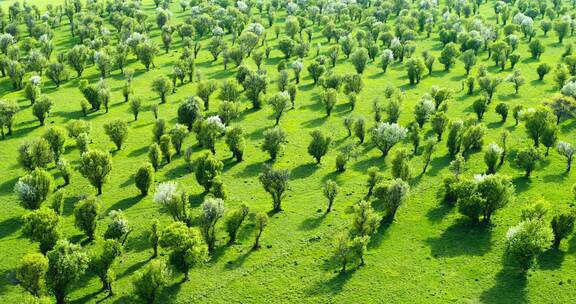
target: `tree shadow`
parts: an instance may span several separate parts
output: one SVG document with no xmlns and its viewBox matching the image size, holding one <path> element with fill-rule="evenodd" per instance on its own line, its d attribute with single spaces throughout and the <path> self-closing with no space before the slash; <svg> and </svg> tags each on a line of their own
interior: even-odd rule
<svg viewBox="0 0 576 304">
<path fill-rule="evenodd" d="M 372 237 L 368 245 L 368 248 L 375 248 L 379 247 L 384 240 L 388 237 L 388 228 L 390 227 L 394 220 L 393 218 L 387 216 L 382 219 L 382 220 L 376 232 Z"/>
<path fill-rule="evenodd" d="M 515 186 L 516 191 L 517 193 L 522 192 L 529 190 L 531 182 L 530 178 L 529 177 L 521 176 L 522 177 L 517 177 L 512 180 L 512 181 Z"/>
<path fill-rule="evenodd" d="M 480 299 L 480 303 L 494 304 L 523 303 L 527 303 L 526 294 L 527 296 L 527 289 L 526 291 L 527 283 L 525 273 L 509 267 L 502 268 L 496 276 L 496 281 L 495 285 L 481 294 Z"/>
<path fill-rule="evenodd" d="M 254 251 L 251 247 L 247 250 L 247 251 L 240 255 L 235 259 L 227 262 L 224 268 L 228 270 L 233 270 L 241 267 Z"/>
<path fill-rule="evenodd" d="M 356 171 L 361 172 L 365 172 L 371 167 L 375 166 L 381 168 L 383 171 L 386 167 L 385 162 L 383 158 L 381 157 L 374 157 L 365 159 L 362 160 L 354 163 L 351 167 Z"/>
<path fill-rule="evenodd" d="M 343 273 L 338 271 L 334 276 L 327 280 L 323 281 L 317 282 L 311 286 L 306 291 L 307 296 L 325 295 L 335 295 L 340 293 L 343 289 L 347 282 L 351 279 L 357 268 L 352 268 Z"/>
<path fill-rule="evenodd" d="M 153 259 L 149 258 L 148 259 L 135 263 L 131 265 L 119 275 L 119 277 L 123 277 L 130 276 L 140 269 L 141 268 L 151 260 Z"/>
<path fill-rule="evenodd" d="M 307 121 L 301 124 L 306 128 L 316 128 L 323 125 L 327 120 L 328 120 L 329 116 L 323 116 L 318 118 L 317 118 Z"/>
<path fill-rule="evenodd" d="M 316 215 L 312 217 L 307 218 L 303 221 L 301 223 L 298 229 L 300 230 L 304 230 L 308 231 L 309 230 L 313 230 L 319 227 L 324 220 L 326 219 L 327 215 L 326 213 L 322 211 L 321 215 Z"/>
<path fill-rule="evenodd" d="M 437 176 L 439 172 L 450 164 L 451 158 L 449 155 L 445 155 L 441 157 L 434 158 L 430 161 L 430 165 L 429 168 L 426 173 L 427 176 Z"/>
<path fill-rule="evenodd" d="M 290 175 L 292 179 L 302 179 L 306 178 L 310 176 L 316 171 L 317 167 L 318 166 L 314 163 L 305 163 L 291 170 L 291 171 Z"/>
<path fill-rule="evenodd" d="M 20 221 L 18 217 L 11 217 L 0 222 L 0 239 L 2 239 L 13 234 L 14 233 L 19 230 L 20 226 Z"/>
<path fill-rule="evenodd" d="M 248 178 L 249 177 L 253 177 L 258 175 L 262 172 L 262 168 L 265 162 L 255 162 L 245 166 L 244 170 L 235 174 L 234 176 L 240 178 L 244 177 Z"/>
<path fill-rule="evenodd" d="M 556 248 L 552 248 L 544 252 L 538 256 L 538 263 L 541 268 L 547 270 L 554 270 L 560 268 L 565 258 L 565 252 L 560 250 Z"/>
<path fill-rule="evenodd" d="M 189 168 L 188 164 L 181 164 L 179 165 L 174 167 L 169 170 L 165 173 L 165 177 L 170 180 L 179 178 L 185 176 L 188 172 L 189 174 Z"/>
<path fill-rule="evenodd" d="M 117 210 L 126 210 L 130 208 L 139 202 L 145 197 L 141 195 L 137 195 L 137 196 L 125 198 L 121 200 L 118 201 L 114 204 L 108 208 L 108 211 Z"/>
<path fill-rule="evenodd" d="M 451 226 L 446 229 L 440 236 L 427 239 L 426 243 L 430 246 L 433 257 L 451 257 L 464 255 L 469 256 L 481 256 L 487 253 L 491 249 L 492 231 L 488 225 L 480 224 L 475 224 L 466 219 L 460 218 Z"/>
<path fill-rule="evenodd" d="M 147 146 L 143 146 L 139 148 L 131 151 L 128 155 L 130 157 L 135 157 L 140 156 L 144 154 L 148 151 L 149 147 Z"/>
<path fill-rule="evenodd" d="M 427 212 L 426 216 L 430 222 L 436 223 L 439 222 L 450 213 L 451 213 L 454 208 L 454 205 L 446 202 L 440 202 L 437 206 L 431 209 Z"/>
</svg>

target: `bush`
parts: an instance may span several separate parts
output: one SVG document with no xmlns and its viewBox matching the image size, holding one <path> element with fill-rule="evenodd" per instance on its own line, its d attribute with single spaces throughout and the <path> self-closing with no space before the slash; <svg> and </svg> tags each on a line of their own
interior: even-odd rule
<svg viewBox="0 0 576 304">
<path fill-rule="evenodd" d="M 269 219 L 266 213 L 262 212 L 260 212 L 256 214 L 255 219 L 255 224 L 256 228 L 255 233 L 255 241 L 253 247 L 256 250 L 260 248 L 260 239 L 263 232 L 265 228 L 268 224 L 269 223 Z"/>
<path fill-rule="evenodd" d="M 245 141 L 243 135 L 244 130 L 240 127 L 235 127 L 227 130 L 226 135 L 225 141 L 228 147 L 235 157 L 237 162 L 241 162 L 243 160 L 243 156 L 245 147 Z"/>
<path fill-rule="evenodd" d="M 29 212 L 23 216 L 23 235 L 33 241 L 40 243 L 40 252 L 45 253 L 53 247 L 61 236 L 58 227 L 60 217 L 53 210 L 46 208 L 43 208 Z"/>
<path fill-rule="evenodd" d="M 333 203 L 338 193 L 338 185 L 335 181 L 331 180 L 327 180 L 324 185 L 323 189 L 323 193 L 324 195 L 328 200 L 328 207 L 326 211 L 327 214 L 331 211 Z"/>
<path fill-rule="evenodd" d="M 526 177 L 530 177 L 532 171 L 535 169 L 538 162 L 541 158 L 541 154 L 537 149 L 533 147 L 528 147 L 530 148 L 525 148 L 519 151 L 516 155 L 515 162 L 516 166 L 524 170 Z"/>
<path fill-rule="evenodd" d="M 209 193 L 213 187 L 215 179 L 221 175 L 223 167 L 223 163 L 210 153 L 204 153 L 196 162 L 195 172 L 195 176 L 198 183 L 203 186 L 205 191 Z"/>
<path fill-rule="evenodd" d="M 49 143 L 45 139 L 42 138 L 31 141 L 26 141 L 19 146 L 18 151 L 18 159 L 21 165 L 26 169 L 31 171 L 37 168 L 45 168 L 48 164 L 54 160 L 54 155 L 52 151 Z"/>
<path fill-rule="evenodd" d="M 209 251 L 213 251 L 215 247 L 216 239 L 216 224 L 224 214 L 224 200 L 217 198 L 209 198 L 205 199 L 201 206 L 200 223 L 200 230 L 207 246 Z"/>
</svg>

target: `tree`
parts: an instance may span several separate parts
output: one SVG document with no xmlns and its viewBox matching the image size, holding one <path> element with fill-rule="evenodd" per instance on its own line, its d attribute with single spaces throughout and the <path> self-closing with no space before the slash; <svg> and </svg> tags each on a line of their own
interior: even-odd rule
<svg viewBox="0 0 576 304">
<path fill-rule="evenodd" d="M 165 103 L 166 101 L 166 97 L 172 90 L 172 84 L 168 77 L 165 76 L 165 75 L 161 75 L 153 79 L 151 86 L 152 91 L 156 92 L 159 96 L 161 100 L 161 104 Z"/>
<path fill-rule="evenodd" d="M 154 259 L 146 267 L 144 271 L 138 271 L 134 277 L 132 283 L 134 287 L 134 293 L 148 303 L 154 303 L 156 298 L 167 285 L 169 281 L 170 273 L 166 265 L 162 260 Z"/>
<path fill-rule="evenodd" d="M 554 238 L 553 245 L 554 248 L 558 248 L 562 240 L 572 233 L 573 229 L 574 229 L 574 225 L 576 218 L 573 211 L 567 211 L 569 212 L 564 212 L 557 214 L 552 218 L 551 225 L 552 230 Z"/>
<path fill-rule="evenodd" d="M 23 257 L 16 271 L 16 277 L 22 287 L 34 296 L 39 297 L 44 289 L 45 283 L 45 276 L 48 270 L 48 259 L 44 255 L 37 253 L 29 253 Z"/>
<path fill-rule="evenodd" d="M 547 129 L 555 122 L 553 117 L 553 113 L 548 109 L 543 107 L 538 107 L 540 108 L 524 110 L 521 114 L 522 118 L 525 122 L 525 126 L 527 134 L 533 141 L 535 147 L 538 147 L 542 136 Z"/>
<path fill-rule="evenodd" d="M 414 114 L 416 121 L 421 129 L 423 126 L 430 116 L 435 110 L 435 105 L 431 98 L 427 98 L 423 97 L 423 98 L 419 100 L 416 104 L 414 108 Z"/>
<path fill-rule="evenodd" d="M 510 228 L 506 234 L 505 243 L 505 252 L 507 257 L 515 260 L 524 271 L 528 270 L 532 266 L 537 255 L 549 248 L 553 240 L 553 236 L 552 229 L 546 225 L 543 221 L 535 219 L 521 222 L 516 226 Z"/>
<path fill-rule="evenodd" d="M 326 68 L 324 65 L 314 61 L 307 66 L 307 70 L 313 80 L 315 85 L 319 82 L 318 81 L 322 75 L 326 72 Z"/>
<path fill-rule="evenodd" d="M 482 96 L 474 101 L 473 105 L 473 109 L 476 114 L 478 121 L 482 121 L 484 115 L 488 108 L 488 104 L 489 102 L 486 98 Z"/>
<path fill-rule="evenodd" d="M 261 149 L 269 153 L 272 160 L 275 160 L 287 141 L 286 139 L 287 135 L 280 127 L 275 127 L 264 132 L 264 141 L 262 145 Z"/>
<path fill-rule="evenodd" d="M 227 129 L 226 134 L 225 141 L 228 147 L 233 154 L 233 157 L 235 157 L 237 162 L 241 162 L 243 159 L 244 150 L 245 146 L 245 141 L 243 135 L 244 130 L 240 127 L 235 127 L 233 128 Z"/>
<path fill-rule="evenodd" d="M 53 248 L 60 237 L 59 224 L 60 217 L 52 210 L 48 208 L 42 208 L 29 212 L 23 216 L 23 235 L 33 241 L 40 243 L 40 251 L 44 254 Z"/>
<path fill-rule="evenodd" d="M 234 244 L 236 241 L 238 232 L 242 224 L 248 215 L 249 209 L 247 205 L 242 204 L 228 216 L 225 221 L 225 229 L 229 236 L 229 240 L 228 244 Z"/>
<path fill-rule="evenodd" d="M 188 130 L 192 130 L 194 123 L 198 120 L 202 120 L 202 116 L 199 99 L 198 97 L 190 97 L 186 99 L 186 101 L 181 103 L 178 108 L 178 122 L 187 126 Z"/>
<path fill-rule="evenodd" d="M 450 123 L 448 136 L 446 144 L 450 155 L 453 156 L 460 152 L 460 149 L 462 140 L 462 136 L 464 132 L 464 123 L 460 120 L 454 121 Z"/>
<path fill-rule="evenodd" d="M 108 291 L 109 295 L 113 295 L 112 283 L 115 279 L 115 274 L 112 268 L 115 262 L 122 252 L 122 245 L 114 240 L 108 239 L 100 242 L 96 248 L 91 252 L 90 257 L 89 268 L 98 276 L 101 281 L 103 286 L 102 289 Z"/>
<path fill-rule="evenodd" d="M 204 187 L 205 191 L 207 192 L 211 191 L 214 185 L 215 179 L 221 175 L 223 167 L 223 163 L 210 153 L 204 153 L 196 162 L 195 175 L 197 182 Z"/>
<path fill-rule="evenodd" d="M 444 131 L 448 125 L 449 121 L 448 117 L 445 112 L 437 112 L 432 115 L 432 116 L 430 120 L 431 122 L 432 129 L 437 136 L 437 141 L 441 141 Z"/>
<path fill-rule="evenodd" d="M 83 153 L 80 159 L 79 172 L 86 178 L 87 178 L 92 185 L 97 188 L 98 195 L 102 194 L 102 188 L 103 184 L 107 181 L 109 173 L 112 169 L 112 161 L 111 157 L 109 153 L 98 150 L 90 150 L 90 151 Z"/>
<path fill-rule="evenodd" d="M 360 144 L 362 144 L 364 142 L 365 136 L 366 131 L 365 120 L 363 117 L 359 117 L 359 118 L 355 120 L 353 129 L 355 137 L 356 136 L 360 140 Z"/>
<path fill-rule="evenodd" d="M 515 94 L 518 94 L 520 86 L 523 86 L 521 85 L 525 84 L 525 79 L 521 74 L 519 70 L 514 70 L 513 74 L 511 74 L 506 77 L 506 81 L 509 82 L 513 84 L 515 90 Z"/>
<path fill-rule="evenodd" d="M 496 172 L 495 168 L 501 158 L 501 156 L 504 152 L 503 148 L 502 148 L 495 143 L 491 143 L 488 147 L 488 149 L 485 153 L 484 156 L 484 161 L 488 168 L 487 172 L 489 173 L 487 174 L 492 174 Z"/>
<path fill-rule="evenodd" d="M 426 173 L 426 171 L 430 163 L 431 159 L 431 158 L 437 147 L 437 143 L 438 143 L 437 139 L 433 138 L 429 138 L 426 142 L 424 146 L 424 165 L 423 169 L 422 174 Z"/>
<path fill-rule="evenodd" d="M 530 177 L 531 172 L 536 168 L 537 162 L 541 159 L 541 155 L 539 151 L 534 147 L 531 147 L 522 149 L 517 153 L 516 157 L 515 162 L 518 167 L 522 169 L 526 172 L 526 177 Z"/>
<path fill-rule="evenodd" d="M 126 122 L 120 119 L 116 119 L 105 124 L 104 126 L 104 130 L 106 134 L 115 145 L 118 151 L 120 150 L 123 144 L 126 140 L 128 135 L 128 127 Z"/>
<path fill-rule="evenodd" d="M 275 118 L 275 126 L 277 126 L 282 116 L 289 107 L 290 103 L 290 97 L 287 92 L 278 92 L 268 98 L 268 103 L 271 107 L 273 111 L 273 114 Z"/>
<path fill-rule="evenodd" d="M 158 53 L 158 48 L 155 43 L 150 40 L 146 40 L 139 44 L 136 48 L 136 54 L 138 59 L 145 67 L 147 71 L 150 69 L 150 66 L 155 67 L 154 62 L 155 57 Z"/>
<path fill-rule="evenodd" d="M 460 54 L 460 53 L 455 43 L 450 43 L 446 44 L 443 49 L 440 56 L 439 61 L 441 63 L 444 65 L 446 71 L 449 71 L 451 67 L 455 64 L 455 58 L 457 58 Z"/>
<path fill-rule="evenodd" d="M 330 116 L 333 109 L 337 102 L 337 92 L 335 89 L 329 88 L 329 89 L 324 91 L 321 96 L 321 100 L 323 105 L 324 105 L 327 117 L 328 116 Z"/>
<path fill-rule="evenodd" d="M 411 85 L 417 84 L 420 83 L 420 82 L 422 75 L 426 68 L 424 63 L 421 59 L 417 58 L 411 58 L 407 61 L 406 65 L 408 78 Z"/>
<path fill-rule="evenodd" d="M 134 116 L 134 120 L 137 121 L 138 120 L 138 116 L 142 109 L 142 98 L 138 96 L 134 96 L 136 97 L 131 98 L 129 102 L 129 107 L 130 111 L 133 115 Z"/>
<path fill-rule="evenodd" d="M 74 211 L 75 219 L 75 223 L 76 227 L 83 231 L 87 236 L 89 241 L 94 240 L 94 235 L 97 225 L 98 219 L 100 212 L 101 208 L 101 204 L 100 200 L 95 197 L 89 197 L 79 202 L 79 204 L 75 207 Z"/>
<path fill-rule="evenodd" d="M 30 79 L 26 84 L 24 88 L 24 94 L 26 98 L 30 100 L 32 105 L 34 104 L 37 98 L 41 95 L 41 91 L 42 85 L 40 76 L 39 76 L 33 75 L 35 76 L 30 77 Z"/>
<path fill-rule="evenodd" d="M 216 236 L 216 225 L 220 218 L 222 218 L 224 214 L 224 200 L 217 198 L 209 198 L 205 199 L 201 206 L 200 223 L 200 230 L 204 239 L 204 240 L 208 247 L 208 251 L 212 252 L 215 248 Z"/>
<path fill-rule="evenodd" d="M 42 126 L 45 124 L 45 120 L 50 112 L 54 104 L 53 100 L 49 97 L 44 95 L 39 98 L 32 106 L 32 110 L 33 114 L 38 120 Z"/>
<path fill-rule="evenodd" d="M 263 173 L 260 175 L 259 179 L 265 191 L 269 193 L 272 197 L 273 201 L 273 211 L 277 212 L 282 211 L 281 204 L 283 199 L 286 194 L 285 192 L 290 189 L 289 181 L 290 171 L 283 169 L 273 169 L 270 165 L 265 165 Z"/>
<path fill-rule="evenodd" d="M 466 71 L 466 75 L 469 75 L 470 71 L 474 65 L 475 65 L 477 60 L 476 55 L 474 50 L 466 50 L 462 55 L 460 59 L 464 63 L 464 67 Z"/>
<path fill-rule="evenodd" d="M 542 133 L 541 141 L 542 143 L 546 148 L 545 156 L 548 156 L 549 152 L 549 149 L 555 145 L 558 139 L 558 127 L 554 125 L 552 125 L 545 129 L 543 135 Z"/>
<path fill-rule="evenodd" d="M 495 108 L 496 113 L 497 113 L 501 116 L 502 120 L 500 121 L 505 122 L 508 116 L 509 108 L 508 104 L 504 103 L 499 103 Z"/>
<path fill-rule="evenodd" d="M 323 193 L 327 200 L 328 198 L 328 203 L 329 203 L 327 208 L 326 213 L 330 212 L 335 199 L 338 193 L 339 188 L 337 183 L 335 181 L 328 179 L 325 183 L 323 189 Z"/>
<path fill-rule="evenodd" d="M 184 273 L 184 281 L 189 280 L 189 270 L 204 264 L 208 259 L 208 247 L 202 241 L 199 232 L 195 229 L 187 227 L 183 222 L 174 222 L 161 231 L 159 242 L 161 247 L 171 250 L 169 257 L 169 262 L 177 269 Z"/>
<path fill-rule="evenodd" d="M 215 148 L 215 142 L 218 136 L 224 133 L 226 129 L 224 125 L 218 116 L 211 116 L 206 119 L 200 122 L 200 126 L 197 132 L 197 137 L 199 141 L 203 147 L 207 148 L 214 154 L 216 153 Z"/>
<path fill-rule="evenodd" d="M 159 145 L 156 143 L 154 143 L 150 145 L 148 152 L 148 156 L 150 163 L 154 169 L 154 171 L 158 171 L 159 166 L 162 161 L 163 155 L 162 157 L 162 152 Z"/>
<path fill-rule="evenodd" d="M 377 147 L 382 153 L 385 158 L 391 148 L 399 142 L 405 139 L 407 135 L 407 129 L 395 123 L 391 124 L 387 123 L 379 123 L 372 131 L 372 140 Z"/>
<path fill-rule="evenodd" d="M 478 124 L 476 125 L 469 126 L 463 131 L 461 141 L 462 149 L 462 153 L 465 154 L 473 149 L 480 149 L 483 144 L 483 138 L 487 128 L 482 124 Z"/>
<path fill-rule="evenodd" d="M 48 263 L 47 281 L 51 291 L 54 295 L 58 304 L 62 304 L 66 302 L 66 297 L 72 284 L 79 280 L 79 279 L 88 268 L 89 259 L 88 255 L 80 245 L 73 244 L 66 240 L 59 240 L 54 248 L 47 253 Z"/>
<path fill-rule="evenodd" d="M 394 61 L 394 56 L 392 51 L 388 49 L 384 49 L 382 53 L 380 58 L 381 60 L 380 66 L 382 69 L 384 74 L 387 70 L 389 65 Z"/>
<path fill-rule="evenodd" d="M 539 59 L 546 49 L 545 45 L 538 39 L 536 39 L 534 40 L 528 44 L 528 47 L 533 59 Z"/>
<path fill-rule="evenodd" d="M 354 213 L 351 232 L 352 236 L 366 236 L 370 237 L 377 231 L 379 226 L 382 219 L 374 210 L 371 205 L 371 204 L 365 201 L 361 200 L 354 207 Z"/>
<path fill-rule="evenodd" d="M 560 20 L 555 21 L 553 26 L 556 33 L 557 34 L 559 43 L 562 43 L 564 38 L 567 36 L 570 31 L 570 19 L 561 18 Z"/>
<path fill-rule="evenodd" d="M 137 171 L 135 175 L 135 186 L 139 189 L 142 196 L 146 196 L 150 188 L 154 182 L 155 176 L 155 172 L 154 168 L 152 164 L 147 162 L 141 166 Z"/>
<path fill-rule="evenodd" d="M 0 132 L 4 140 L 6 135 L 11 135 L 12 133 L 14 119 L 16 115 L 20 110 L 20 108 L 16 102 L 12 101 L 0 100 Z M 7 128 L 8 132 L 6 133 L 4 132 L 4 128 Z"/>
<path fill-rule="evenodd" d="M 479 78 L 478 81 L 479 86 L 481 91 L 485 93 L 489 103 L 490 101 L 491 103 L 494 93 L 495 95 L 496 90 L 498 87 L 502 82 L 502 78 L 496 76 L 496 77 L 485 76 Z"/>
<path fill-rule="evenodd" d="M 558 124 L 564 120 L 576 116 L 576 102 L 571 98 L 567 96 L 557 96 L 552 99 L 552 101 L 547 101 L 543 103 L 553 112 L 556 117 L 556 124 Z"/>
<path fill-rule="evenodd" d="M 317 164 L 321 163 L 321 158 L 326 155 L 329 149 L 332 139 L 329 135 L 324 135 L 320 130 L 315 130 L 310 133 L 311 137 L 312 135 L 312 139 L 308 147 L 308 153 L 315 158 Z"/>
<path fill-rule="evenodd" d="M 158 185 L 154 194 L 153 201 L 168 211 L 174 221 L 178 221 L 188 223 L 189 219 L 188 200 L 187 193 L 179 188 L 177 182 L 163 182 Z"/>
<path fill-rule="evenodd" d="M 57 127 L 50 127 L 42 136 L 49 144 L 52 152 L 54 156 L 56 163 L 59 159 L 60 155 L 64 152 L 64 148 L 66 141 L 66 132 L 63 128 Z"/>
<path fill-rule="evenodd" d="M 218 87 L 216 83 L 214 81 L 208 80 L 203 80 L 198 83 L 196 91 L 198 97 L 203 100 L 204 104 L 204 108 L 207 112 L 209 109 L 209 104 L 210 96 L 216 91 Z"/>
<path fill-rule="evenodd" d="M 20 163 L 25 169 L 29 170 L 33 170 L 36 168 L 45 168 L 49 163 L 53 161 L 54 156 L 50 145 L 45 139 L 41 138 L 33 141 L 26 141 L 21 144 L 18 149 L 18 159 Z"/>
<path fill-rule="evenodd" d="M 59 88 L 62 82 L 68 79 L 69 75 L 69 73 L 66 69 L 64 64 L 60 62 L 54 62 L 48 64 L 46 70 L 46 76 L 55 84 L 57 88 Z"/>
<path fill-rule="evenodd" d="M 78 79 L 80 78 L 85 68 L 85 65 L 88 59 L 89 49 L 85 46 L 81 44 L 75 46 L 71 49 L 70 49 L 66 55 L 66 59 L 68 64 L 76 71 Z"/>
<path fill-rule="evenodd" d="M 409 152 L 405 149 L 398 149 L 394 156 L 392 160 L 392 177 L 397 178 L 407 181 L 410 177 L 410 167 L 408 163 L 409 159 Z"/>
<path fill-rule="evenodd" d="M 256 232 L 255 233 L 255 241 L 253 247 L 254 251 L 260 248 L 260 239 L 263 232 L 265 228 L 268 224 L 269 223 L 269 219 L 266 213 L 262 212 L 260 212 L 256 214 L 255 219 Z"/>
<path fill-rule="evenodd" d="M 31 173 L 24 176 L 19 179 L 14 188 L 14 191 L 20 202 L 21 206 L 29 210 L 34 210 L 39 209 L 41 205 L 46 199 L 52 190 L 54 181 L 50 173 L 40 168 L 36 168 Z"/>
<path fill-rule="evenodd" d="M 540 81 L 544 80 L 545 75 L 547 75 L 551 70 L 551 66 L 546 63 L 542 63 L 537 67 L 537 71 L 539 78 Z"/>
<path fill-rule="evenodd" d="M 104 239 L 110 239 L 124 246 L 125 241 L 126 241 L 128 236 L 132 230 L 129 224 L 128 220 L 122 211 L 123 210 L 112 210 L 109 214 L 111 219 L 104 233 Z"/>
<path fill-rule="evenodd" d="M 294 50 L 295 44 L 294 40 L 287 38 L 283 38 L 285 39 L 281 39 L 278 43 L 278 49 L 283 53 L 285 57 L 284 58 L 288 60 L 291 56 Z"/>
<path fill-rule="evenodd" d="M 396 213 L 399 207 L 406 201 L 410 187 L 406 182 L 401 179 L 395 179 L 388 182 L 379 184 L 374 190 L 374 194 L 383 204 L 389 218 L 394 219 Z"/>
<path fill-rule="evenodd" d="M 368 51 L 364 48 L 362 47 L 355 50 L 350 57 L 350 61 L 354 66 L 358 74 L 362 74 L 368 62 L 369 58 Z"/>
</svg>

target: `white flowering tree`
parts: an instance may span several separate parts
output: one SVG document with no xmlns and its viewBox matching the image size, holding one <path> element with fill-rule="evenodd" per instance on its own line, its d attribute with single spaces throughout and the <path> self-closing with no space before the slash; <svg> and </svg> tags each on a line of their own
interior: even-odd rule
<svg viewBox="0 0 576 304">
<path fill-rule="evenodd" d="M 372 139 L 374 143 L 383 154 L 384 157 L 386 157 L 391 148 L 399 142 L 405 139 L 408 133 L 407 129 L 403 127 L 396 123 L 379 123 L 372 131 Z"/>
<path fill-rule="evenodd" d="M 576 150 L 570 143 L 564 141 L 560 141 L 557 145 L 557 149 L 558 153 L 566 158 L 567 163 L 567 167 L 566 171 L 569 172 L 571 168 L 571 164 Z"/>
<path fill-rule="evenodd" d="M 174 220 L 183 222 L 188 223 L 189 218 L 188 215 L 188 207 L 187 205 L 188 201 L 186 192 L 178 188 L 178 183 L 174 182 L 163 182 L 158 185 L 154 194 L 153 201 L 158 204 L 166 210 L 167 210 Z"/>
</svg>

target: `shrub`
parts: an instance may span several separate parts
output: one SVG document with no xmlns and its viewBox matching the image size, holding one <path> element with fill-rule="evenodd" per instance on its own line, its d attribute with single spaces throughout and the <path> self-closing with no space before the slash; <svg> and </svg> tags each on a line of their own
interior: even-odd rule
<svg viewBox="0 0 576 304">
<path fill-rule="evenodd" d="M 554 238 L 553 244 L 554 248 L 558 248 L 562 239 L 566 238 L 567 236 L 571 234 L 574 228 L 574 224 L 576 217 L 572 211 L 568 212 L 560 213 L 552 217 L 551 226 Z"/>
<path fill-rule="evenodd" d="M 286 140 L 287 134 L 279 127 L 275 127 L 265 131 L 264 134 L 264 141 L 261 148 L 264 151 L 268 152 L 272 160 L 276 159 L 278 154 L 283 150 L 284 144 L 288 141 Z"/>
<path fill-rule="evenodd" d="M 79 204 L 74 208 L 75 222 L 76 227 L 83 231 L 87 236 L 90 241 L 94 240 L 94 236 L 97 226 L 97 224 L 101 209 L 101 204 L 100 200 L 94 197 L 89 197 L 77 203 Z"/>
<path fill-rule="evenodd" d="M 166 287 L 169 281 L 170 273 L 164 262 L 161 260 L 154 259 L 146 266 L 145 270 L 137 272 L 132 282 L 134 289 L 134 293 L 143 300 L 149 303 L 153 303 L 162 290 Z"/>
<path fill-rule="evenodd" d="M 520 223 L 516 226 L 510 228 L 507 233 L 505 239 L 506 248 L 505 252 L 508 257 L 516 261 L 523 270 L 528 270 L 533 264 L 537 255 L 550 247 L 553 239 L 552 229 L 539 220 L 528 220 Z"/>
<path fill-rule="evenodd" d="M 64 303 L 67 295 L 72 284 L 80 279 L 88 267 L 89 259 L 88 255 L 80 245 L 73 244 L 65 240 L 59 240 L 55 247 L 47 253 L 48 263 L 47 281 L 51 291 L 54 295 L 57 303 Z"/>
<path fill-rule="evenodd" d="M 29 253 L 23 257 L 16 271 L 16 276 L 21 286 L 33 295 L 39 297 L 44 289 L 45 283 L 45 277 L 48 270 L 48 259 L 44 255 L 37 253 Z"/>
<path fill-rule="evenodd" d="M 209 251 L 213 251 L 215 246 L 216 238 L 216 224 L 224 214 L 224 200 L 217 198 L 209 198 L 205 199 L 201 206 L 200 223 L 200 230 L 207 246 Z"/>
<path fill-rule="evenodd" d="M 281 205 L 283 199 L 286 194 L 286 191 L 290 189 L 289 182 L 289 178 L 290 174 L 288 170 L 280 169 L 273 169 L 270 165 L 265 165 L 264 172 L 260 175 L 259 179 L 264 188 L 265 191 L 269 193 L 272 197 L 273 201 L 273 211 L 277 212 L 282 210 Z"/>
<path fill-rule="evenodd" d="M 196 162 L 195 172 L 195 176 L 198 183 L 203 186 L 205 191 L 208 192 L 213 188 L 214 181 L 217 177 L 221 175 L 223 167 L 223 163 L 210 153 L 204 153 Z"/>
<path fill-rule="evenodd" d="M 47 171 L 38 168 L 19 179 L 14 188 L 14 191 L 17 196 L 22 207 L 29 210 L 34 210 L 39 209 L 41 205 L 46 199 L 52 190 L 53 188 L 53 178 Z"/>
<path fill-rule="evenodd" d="M 115 145 L 118 151 L 121 149 L 123 144 L 126 140 L 128 135 L 128 127 L 126 122 L 118 119 L 105 124 L 104 126 L 104 130 L 106 134 Z"/>
<path fill-rule="evenodd" d="M 326 155 L 329 149 L 332 139 L 330 136 L 324 135 L 320 130 L 315 130 L 310 133 L 311 137 L 312 135 L 312 139 L 308 147 L 308 153 L 315 158 L 317 164 L 321 163 L 321 158 Z"/>
<path fill-rule="evenodd" d="M 80 159 L 79 170 L 82 175 L 89 180 L 92 185 L 97 188 L 98 195 L 102 194 L 102 188 L 103 184 L 108 180 L 108 176 L 112 169 L 112 161 L 111 157 L 109 153 L 96 150 L 92 150 L 87 152 L 83 153 Z"/>
<path fill-rule="evenodd" d="M 238 232 L 242 224 L 246 218 L 249 212 L 248 205 L 242 204 L 228 216 L 225 221 L 225 229 L 229 236 L 229 244 L 235 244 Z"/>
<path fill-rule="evenodd" d="M 383 204 L 389 218 L 393 219 L 399 207 L 404 203 L 407 198 L 410 187 L 406 182 L 400 179 L 395 179 L 388 182 L 378 185 L 374 190 L 374 194 Z"/>
<path fill-rule="evenodd" d="M 42 208 L 27 213 L 23 217 L 23 235 L 33 241 L 40 242 L 40 250 L 43 254 L 52 249 L 60 237 L 58 226 L 60 218 L 53 210 L 46 208 Z"/>
</svg>

